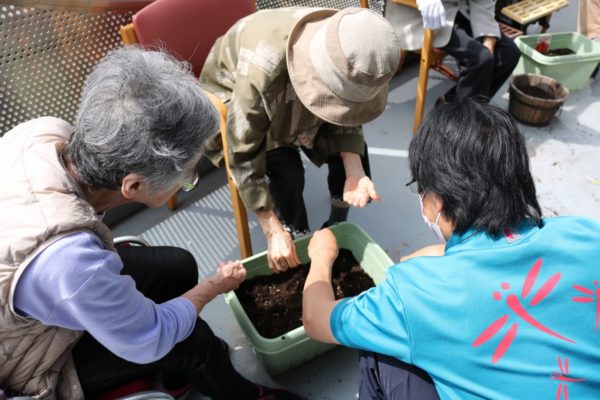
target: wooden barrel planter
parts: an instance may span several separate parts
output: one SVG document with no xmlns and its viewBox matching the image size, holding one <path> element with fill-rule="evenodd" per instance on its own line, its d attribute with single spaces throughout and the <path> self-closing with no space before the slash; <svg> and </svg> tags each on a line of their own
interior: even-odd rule
<svg viewBox="0 0 600 400">
<path fill-rule="evenodd" d="M 562 106 L 569 94 L 569 90 L 564 86 L 554 79 L 546 76 L 531 74 L 514 75 L 509 91 L 509 112 L 520 122 L 527 125 L 538 126 L 546 126 Z"/>
</svg>

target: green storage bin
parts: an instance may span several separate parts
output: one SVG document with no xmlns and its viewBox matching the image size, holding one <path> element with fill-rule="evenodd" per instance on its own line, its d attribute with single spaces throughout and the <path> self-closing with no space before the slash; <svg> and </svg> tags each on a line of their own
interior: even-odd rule
<svg viewBox="0 0 600 400">
<path fill-rule="evenodd" d="M 515 39 L 515 43 L 523 55 L 513 73 L 517 75 L 528 73 L 543 75 L 553 78 L 571 90 L 579 90 L 584 86 L 600 59 L 600 43 L 595 42 L 576 32 L 569 32 L 565 33 L 557 33 L 522 36 Z M 567 48 L 575 52 L 576 54 L 560 56 L 546 56 L 535 50 L 535 46 L 540 36 L 550 36 L 550 49 Z"/>
<path fill-rule="evenodd" d="M 241 305 L 234 291 L 224 294 L 226 302 L 232 310 L 237 321 L 243 332 L 251 343 L 258 358 L 262 360 L 268 372 L 273 375 L 282 373 L 336 346 L 335 345 L 318 342 L 309 338 L 306 334 L 303 325 L 277 338 L 265 338 L 258 333 Z M 381 247 L 361 228 L 353 223 L 346 222 L 335 225 L 331 229 L 337 240 L 338 246 L 352 251 L 353 255 L 365 271 L 377 284 L 385 279 L 385 270 L 394 263 Z M 268 275 L 272 273 L 268 266 L 266 251 L 241 261 L 247 270 L 247 278 L 251 278 L 261 275 Z M 309 261 L 307 250 L 311 236 L 307 236 L 295 241 L 298 256 L 303 264 Z"/>
</svg>

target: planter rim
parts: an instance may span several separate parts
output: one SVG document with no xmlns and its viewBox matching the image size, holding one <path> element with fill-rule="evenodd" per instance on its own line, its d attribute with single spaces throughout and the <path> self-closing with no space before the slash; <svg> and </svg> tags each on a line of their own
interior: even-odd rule
<svg viewBox="0 0 600 400">
<path fill-rule="evenodd" d="M 259 351 L 266 354 L 276 354 L 296 346 L 311 339 L 306 334 L 303 325 L 274 338 L 267 338 L 259 334 L 242 307 L 234 291 L 231 291 L 224 294 L 224 298 L 226 302 L 235 315 L 242 330 L 248 330 L 250 334 L 255 338 L 251 341 L 253 346 Z M 351 237 L 358 236 L 364 241 L 365 248 L 363 250 L 366 252 L 375 252 L 379 264 L 385 264 L 386 268 L 395 264 L 394 262 L 376 242 L 357 224 L 350 222 L 343 222 L 329 228 L 337 237 L 346 235 Z M 249 264 L 257 261 L 262 258 L 266 258 L 267 251 L 264 251 L 242 260 L 242 264 Z M 294 241 L 298 249 L 298 244 L 302 245 L 308 242 L 312 237 L 312 235 L 307 235 Z M 236 315 L 240 313 L 233 310 L 238 307 L 242 310 L 243 315 Z M 357 261 L 361 262 L 358 257 Z"/>
</svg>

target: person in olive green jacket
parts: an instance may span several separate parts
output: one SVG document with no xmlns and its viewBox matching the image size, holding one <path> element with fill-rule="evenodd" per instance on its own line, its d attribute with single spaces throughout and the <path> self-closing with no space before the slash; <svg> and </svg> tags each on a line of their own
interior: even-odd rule
<svg viewBox="0 0 600 400">
<path fill-rule="evenodd" d="M 223 36 L 217 40 L 208 57 L 200 77 L 201 82 L 207 90 L 215 94 L 228 105 L 227 130 L 230 169 L 246 207 L 255 212 L 268 242 L 270 267 L 274 271 L 283 271 L 300 263 L 291 236 L 309 231 L 307 214 L 302 194 L 304 186 L 304 171 L 300 155 L 300 149 L 318 166 L 327 163 L 329 168 L 328 183 L 332 204 L 331 214 L 324 226 L 346 220 L 349 206 L 363 207 L 371 200 L 380 200 L 371 178 L 361 124 L 371 121 L 383 112 L 387 101 L 388 83 L 398 68 L 400 57 L 399 41 L 390 25 L 382 16 L 368 9 L 350 8 L 339 11 L 328 9 L 294 7 L 259 11 L 239 21 Z M 223 160 L 220 138 L 216 137 L 205 146 L 205 154 L 218 166 Z"/>
</svg>

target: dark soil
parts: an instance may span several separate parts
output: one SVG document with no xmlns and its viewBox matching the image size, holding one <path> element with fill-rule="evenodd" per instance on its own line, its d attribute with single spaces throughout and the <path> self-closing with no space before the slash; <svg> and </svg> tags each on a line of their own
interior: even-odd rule
<svg viewBox="0 0 600 400">
<path fill-rule="evenodd" d="M 302 309 L 302 294 L 305 281 L 308 274 L 310 264 L 303 264 L 294 269 L 290 269 L 282 273 L 256 277 L 243 282 L 235 292 L 242 306 L 260 335 L 267 338 L 274 338 L 282 335 L 302 325 L 301 313 Z M 336 299 L 355 296 L 375 285 L 371 278 L 358 264 L 351 251 L 341 248 L 332 270 L 332 284 Z"/>
<path fill-rule="evenodd" d="M 518 88 L 525 94 L 536 98 L 547 99 L 554 99 L 556 98 L 553 93 L 550 92 L 539 87 L 533 86 L 524 86 Z"/>
<path fill-rule="evenodd" d="M 543 55 L 550 56 L 560 56 L 576 54 L 576 52 L 571 49 L 567 48 L 557 48 L 555 49 L 551 49 Z"/>
</svg>

